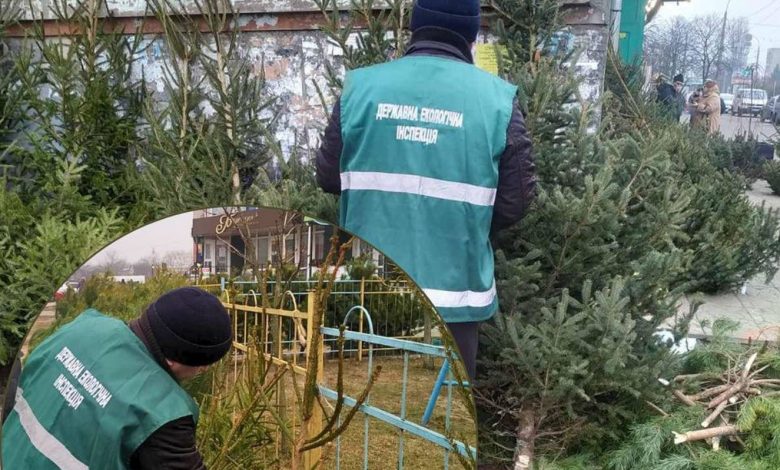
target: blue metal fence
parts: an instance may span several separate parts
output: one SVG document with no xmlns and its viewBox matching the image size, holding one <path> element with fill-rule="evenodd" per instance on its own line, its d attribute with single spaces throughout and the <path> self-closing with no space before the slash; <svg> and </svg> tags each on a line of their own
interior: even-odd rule
<svg viewBox="0 0 780 470">
<path fill-rule="evenodd" d="M 366 354 L 367 377 L 371 376 L 378 354 L 400 356 L 404 360 L 401 382 L 400 412 L 396 409 L 392 412 L 372 403 L 370 394 L 357 411 L 362 415 L 363 422 L 362 439 L 362 469 L 369 470 L 369 440 L 372 422 L 380 422 L 395 429 L 397 436 L 397 469 L 403 469 L 405 464 L 406 437 L 421 439 L 440 449 L 442 459 L 440 468 L 449 469 L 453 456 L 459 461 L 476 462 L 476 448 L 452 436 L 453 393 L 457 393 L 459 387 L 468 387 L 467 383 L 457 381 L 449 365 L 454 354 L 443 346 L 376 334 L 374 320 L 368 309 L 359 304 L 348 309 L 343 318 L 342 326 L 350 324 L 354 326 L 353 317 L 361 317 L 366 326 L 367 332 L 344 329 L 344 342 L 363 343 Z M 233 316 L 235 340 L 240 344 L 245 343 L 253 333 L 259 334 L 259 341 L 254 343 L 276 360 L 287 361 L 297 367 L 305 353 L 298 345 L 300 322 L 309 323 L 310 313 L 299 311 L 297 297 L 290 292 L 286 292 L 283 308 L 289 310 L 257 308 L 261 297 L 253 291 L 248 291 L 238 299 L 225 299 L 229 302 L 237 300 L 240 304 L 227 303 Z M 407 398 L 409 378 L 409 365 L 411 358 L 433 358 L 442 361 L 442 367 L 435 382 L 432 386 L 428 403 L 422 418 L 416 421 L 408 415 Z M 443 388 L 446 399 L 443 416 L 443 430 L 440 418 L 435 426 L 430 424 L 430 419 Z M 320 327 L 324 343 L 336 343 L 340 335 L 339 327 Z M 323 398 L 329 400 L 338 400 L 338 393 L 322 382 L 317 385 Z M 276 330 L 283 333 L 283 340 L 274 346 L 267 334 L 272 322 L 276 322 Z M 336 441 L 336 469 L 341 467 L 342 441 L 340 436 Z M 343 396 L 343 405 L 354 408 L 358 402 L 353 396 Z M 467 437 L 476 439 L 476 427 Z"/>
<path fill-rule="evenodd" d="M 369 333 L 343 331 L 345 340 L 361 341 L 367 345 L 368 355 L 367 368 L 369 375 L 373 369 L 373 346 L 381 346 L 390 348 L 403 355 L 403 363 L 402 387 L 399 416 L 370 404 L 370 395 L 358 409 L 364 416 L 363 445 L 363 469 L 368 470 L 370 420 L 374 419 L 396 428 L 398 433 L 398 469 L 404 469 L 404 453 L 405 435 L 411 435 L 423 439 L 441 448 L 443 460 L 443 468 L 448 470 L 452 453 L 456 453 L 466 460 L 474 462 L 476 458 L 476 448 L 450 437 L 454 387 L 461 386 L 454 378 L 447 364 L 450 356 L 444 347 L 377 335 L 373 333 L 373 325 L 370 313 L 362 306 L 354 306 L 345 317 L 345 324 L 354 312 L 362 312 L 368 326 Z M 409 358 L 411 354 L 428 356 L 443 359 L 445 366 L 441 371 L 421 424 L 408 419 L 406 411 Z M 442 432 L 432 429 L 427 425 L 441 386 L 447 387 L 447 397 L 445 413 L 445 428 Z M 336 400 L 338 396 L 336 391 L 323 385 L 319 385 L 320 393 L 327 399 Z M 338 338 L 340 333 L 338 328 L 321 327 L 322 336 Z M 336 442 L 336 467 L 340 467 L 341 437 Z M 344 396 L 344 404 L 351 407 L 356 406 L 356 398 Z M 449 379 L 444 380 L 442 374 Z"/>
</svg>

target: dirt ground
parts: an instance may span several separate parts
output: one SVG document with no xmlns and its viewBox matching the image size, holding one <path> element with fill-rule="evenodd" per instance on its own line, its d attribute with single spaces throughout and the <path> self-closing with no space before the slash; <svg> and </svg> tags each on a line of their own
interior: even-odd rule
<svg viewBox="0 0 780 470">
<path fill-rule="evenodd" d="M 403 360 L 399 357 L 374 357 L 374 365 L 382 365 L 382 371 L 372 390 L 369 404 L 400 416 L 402 390 Z M 422 357 L 409 357 L 406 410 L 408 420 L 419 424 L 425 409 L 441 364 L 437 360 L 433 370 L 425 368 Z M 368 469 L 398 468 L 400 434 L 398 430 L 373 418 L 369 418 Z M 403 467 L 410 469 L 436 469 L 445 468 L 445 451 L 440 447 L 423 439 L 406 434 L 404 438 Z M 340 446 L 340 470 L 363 469 L 365 415 L 358 413 L 342 436 Z M 468 410 L 471 405 L 466 403 L 466 396 L 457 392 L 453 386 L 450 437 L 476 447 L 476 426 Z M 355 358 L 346 360 L 344 374 L 347 394 L 355 398 L 363 389 L 368 379 L 368 372 L 366 359 L 359 363 Z M 445 435 L 445 414 L 447 402 L 447 388 L 443 389 L 428 427 Z M 336 445 L 335 441 L 323 447 L 324 461 L 323 468 L 336 468 Z M 337 378 L 336 361 L 328 361 L 325 365 L 326 385 L 334 390 Z M 450 453 L 448 468 L 464 468 L 455 453 Z"/>
</svg>

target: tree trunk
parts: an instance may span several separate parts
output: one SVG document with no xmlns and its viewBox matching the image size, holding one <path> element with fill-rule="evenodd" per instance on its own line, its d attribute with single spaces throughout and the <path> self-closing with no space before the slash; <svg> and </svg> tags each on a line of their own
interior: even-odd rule
<svg viewBox="0 0 780 470">
<path fill-rule="evenodd" d="M 534 446 L 536 431 L 536 420 L 533 412 L 529 410 L 523 410 L 520 415 L 520 419 L 516 429 L 516 444 L 515 453 L 513 461 L 513 470 L 533 470 Z"/>
</svg>

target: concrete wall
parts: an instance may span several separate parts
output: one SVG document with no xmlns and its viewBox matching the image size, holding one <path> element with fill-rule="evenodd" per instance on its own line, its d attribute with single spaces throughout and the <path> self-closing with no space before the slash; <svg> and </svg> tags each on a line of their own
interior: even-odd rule
<svg viewBox="0 0 780 470">
<path fill-rule="evenodd" d="M 604 77 L 606 66 L 609 40 L 610 8 L 611 0 L 564 0 L 564 17 L 571 30 L 575 35 L 576 39 L 575 43 L 577 48 L 582 51 L 576 66 L 578 72 L 583 78 L 581 89 L 582 96 L 589 100 L 596 102 L 601 96 L 603 89 Z"/>
<path fill-rule="evenodd" d="M 340 68 L 342 51 L 328 42 L 318 29 L 322 16 L 312 0 L 234 0 L 234 8 L 241 13 L 239 23 L 243 32 L 239 39 L 239 55 L 249 59 L 254 66 L 254 73 L 259 77 L 264 63 L 268 94 L 277 97 L 280 116 L 277 134 L 286 157 L 295 153 L 309 155 L 318 146 L 319 136 L 326 122 L 326 113 L 317 92 L 316 86 L 323 90 L 327 89 L 324 76 L 326 62 Z M 594 101 L 601 96 L 606 59 L 608 28 L 609 0 L 562 0 L 567 24 L 576 37 L 575 45 L 583 50 L 576 69 L 584 77 L 582 95 Z M 153 18 L 145 18 L 144 25 L 148 46 L 138 60 L 135 75 L 140 78 L 142 72 L 151 91 L 162 93 L 162 75 L 166 50 L 159 36 L 160 26 Z M 146 0 L 108 0 L 107 6 L 114 23 L 129 32 L 133 31 L 146 14 Z M 36 17 L 53 18 L 50 7 L 53 0 L 31 0 Z M 63 34 L 63 29 L 53 21 L 47 21 L 47 34 L 54 36 Z M 485 31 L 480 37 L 479 42 L 490 42 L 494 39 Z M 194 0 L 184 0 L 184 5 L 194 13 Z M 333 97 L 329 96 L 327 106 L 332 105 Z M 27 12 L 25 17 L 30 19 L 33 12 Z M 340 0 L 343 5 L 350 0 Z"/>
</svg>

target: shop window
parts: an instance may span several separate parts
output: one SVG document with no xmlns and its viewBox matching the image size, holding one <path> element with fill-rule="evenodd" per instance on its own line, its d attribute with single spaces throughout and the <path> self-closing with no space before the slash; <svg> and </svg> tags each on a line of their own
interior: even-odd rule
<svg viewBox="0 0 780 470">
<path fill-rule="evenodd" d="M 285 237 L 285 263 L 297 263 L 296 257 L 297 247 L 297 239 L 294 234 L 292 234 Z"/>
<path fill-rule="evenodd" d="M 319 230 L 314 232 L 313 237 L 313 243 L 312 264 L 315 266 L 320 266 L 324 260 L 325 256 L 325 234 L 323 230 Z"/>
<path fill-rule="evenodd" d="M 267 265 L 269 261 L 269 241 L 268 237 L 261 237 L 255 240 L 256 259 L 259 266 L 263 266 Z"/>
</svg>

